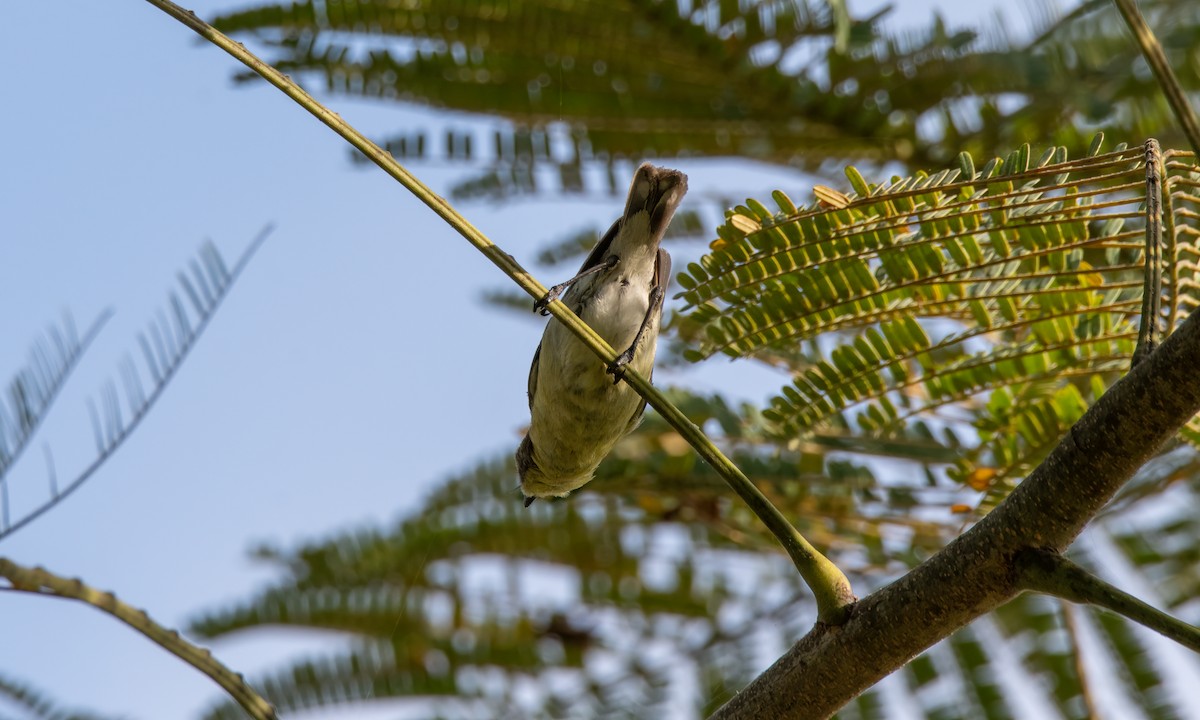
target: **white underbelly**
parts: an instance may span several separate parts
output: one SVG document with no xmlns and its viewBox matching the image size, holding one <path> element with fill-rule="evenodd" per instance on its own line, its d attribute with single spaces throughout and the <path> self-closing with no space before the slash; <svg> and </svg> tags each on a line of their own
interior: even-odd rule
<svg viewBox="0 0 1200 720">
<path fill-rule="evenodd" d="M 627 433 L 643 400 L 623 382 L 614 384 L 614 377 L 606 372 L 604 363 L 580 342 L 560 323 L 552 319 L 544 334 L 529 434 L 534 448 L 534 460 L 550 484 L 561 485 L 564 493 L 587 483 L 595 469 L 620 438 Z M 648 294 L 631 292 L 629 288 L 614 283 L 606 293 L 595 296 L 580 316 L 620 353 L 632 343 L 649 305 Z M 644 377 L 652 370 L 657 341 L 658 321 L 657 316 L 648 329 L 629 366 Z"/>
</svg>

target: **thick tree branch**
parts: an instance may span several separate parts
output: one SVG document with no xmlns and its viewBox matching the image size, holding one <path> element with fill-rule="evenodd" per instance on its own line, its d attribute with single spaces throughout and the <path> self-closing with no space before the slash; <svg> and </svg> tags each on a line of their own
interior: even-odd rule
<svg viewBox="0 0 1200 720">
<path fill-rule="evenodd" d="M 672 426 L 748 505 L 785 549 L 815 596 L 819 622 L 831 625 L 841 624 L 848 615 L 855 599 L 848 580 L 838 567 L 816 550 L 739 468 L 713 444 L 709 438 L 643 376 L 628 368 L 622 378 Z M 546 295 L 546 288 L 531 275 L 511 256 L 493 243 L 443 199 L 410 173 L 389 154 L 317 101 L 290 79 L 190 12 L 167 0 L 147 0 L 153 5 L 246 65 L 338 134 L 417 197 L 536 300 Z M 611 364 L 617 355 L 605 340 L 557 299 L 546 308 L 606 364 Z"/>
<path fill-rule="evenodd" d="M 824 718 L 924 650 L 980 616 L 1006 602 L 1024 589 L 1017 559 L 1021 552 L 1037 549 L 1058 553 L 1065 549 L 1129 478 L 1200 409 L 1200 315 L 1194 313 L 1158 348 L 1100 398 L 1050 454 L 1011 495 L 977 525 L 899 580 L 858 602 L 849 621 L 836 629 L 818 626 L 713 716 L 717 718 Z"/>
<path fill-rule="evenodd" d="M 1025 589 L 1053 596 L 1078 604 L 1090 604 L 1107 609 L 1153 630 L 1200 654 L 1200 629 L 1160 611 L 1104 581 L 1068 559 L 1056 553 L 1030 549 L 1017 554 L 1016 565 L 1019 573 L 1018 584 Z"/>
<path fill-rule="evenodd" d="M 210 651 L 192 644 L 181 637 L 178 632 L 166 628 L 153 621 L 146 613 L 119 600 L 111 593 L 100 591 L 86 585 L 79 580 L 70 580 L 57 576 L 42 568 L 26 568 L 0 556 L 0 576 L 9 580 L 12 590 L 47 596 L 78 600 L 109 614 L 120 620 L 209 677 L 226 691 L 254 720 L 276 720 L 277 716 L 273 707 L 252 688 L 247 683 L 241 675 L 231 670 L 214 658 Z"/>
</svg>

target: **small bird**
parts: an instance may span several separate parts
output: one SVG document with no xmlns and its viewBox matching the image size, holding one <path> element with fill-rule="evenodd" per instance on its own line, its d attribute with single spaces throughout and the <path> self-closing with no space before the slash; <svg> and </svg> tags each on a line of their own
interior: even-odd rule
<svg viewBox="0 0 1200 720">
<path fill-rule="evenodd" d="M 671 257 L 659 243 L 687 189 L 687 177 L 682 172 L 645 163 L 636 170 L 623 214 L 593 248 L 575 277 L 551 288 L 546 296 L 534 303 L 534 311 L 547 315 L 546 306 L 568 287 L 562 301 L 614 348 L 628 348 L 607 368 L 562 324 L 551 319 L 534 355 L 528 381 L 528 396 L 531 415 L 530 427 L 515 455 L 526 507 L 539 497 L 563 497 L 590 481 L 596 468 L 617 442 L 639 424 L 647 403 L 626 384 L 618 384 L 627 365 L 643 375 L 652 374 L 665 294 L 670 277 Z"/>
</svg>

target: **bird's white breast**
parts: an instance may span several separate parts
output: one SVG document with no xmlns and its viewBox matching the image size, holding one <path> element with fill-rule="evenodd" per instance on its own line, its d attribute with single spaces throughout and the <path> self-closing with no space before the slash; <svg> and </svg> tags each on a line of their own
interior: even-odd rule
<svg viewBox="0 0 1200 720">
<path fill-rule="evenodd" d="M 558 321 L 551 318 L 543 337 L 530 430 L 535 462 L 547 479 L 565 494 L 585 484 L 616 442 L 629 430 L 643 400 L 623 382 L 614 384 L 614 377 L 606 372 L 604 364 Z M 632 228 L 623 228 L 610 249 L 622 260 L 613 269 L 584 279 L 571 287 L 562 300 L 619 353 L 631 344 L 648 310 L 657 247 L 625 246 L 621 241 Z M 659 326 L 658 316 L 654 317 L 628 367 L 647 377 L 653 366 Z M 634 219 L 645 225 L 645 214 Z"/>
</svg>

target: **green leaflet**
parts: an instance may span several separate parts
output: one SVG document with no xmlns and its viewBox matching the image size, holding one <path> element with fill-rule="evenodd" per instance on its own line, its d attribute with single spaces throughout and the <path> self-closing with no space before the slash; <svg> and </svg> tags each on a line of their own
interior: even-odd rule
<svg viewBox="0 0 1200 720">
<path fill-rule="evenodd" d="M 680 276 L 693 358 L 721 353 L 734 357 L 774 356 L 814 341 L 820 356 L 797 370 L 764 411 L 773 437 L 799 441 L 823 427 L 848 427 L 869 435 L 888 436 L 915 418 L 956 406 L 973 409 L 969 420 L 979 441 L 950 468 L 950 476 L 988 493 L 984 509 L 1003 496 L 1129 364 L 1139 328 L 1145 268 L 1145 150 L 1140 146 L 1070 161 L 1060 146 L 1038 153 L 1024 146 L 976 172 L 973 159 L 960 155 L 956 169 L 892 180 L 875 188 L 852 167 L 845 170 L 855 194 L 838 203 L 836 190 L 821 191 L 827 203 L 799 208 L 780 190 L 771 195 L 777 211 L 754 199 L 729 212 L 710 253 Z M 1167 330 L 1198 304 L 1200 249 L 1185 220 L 1197 210 L 1200 179 L 1175 153 L 1166 153 L 1165 206 L 1160 328 Z"/>
</svg>

